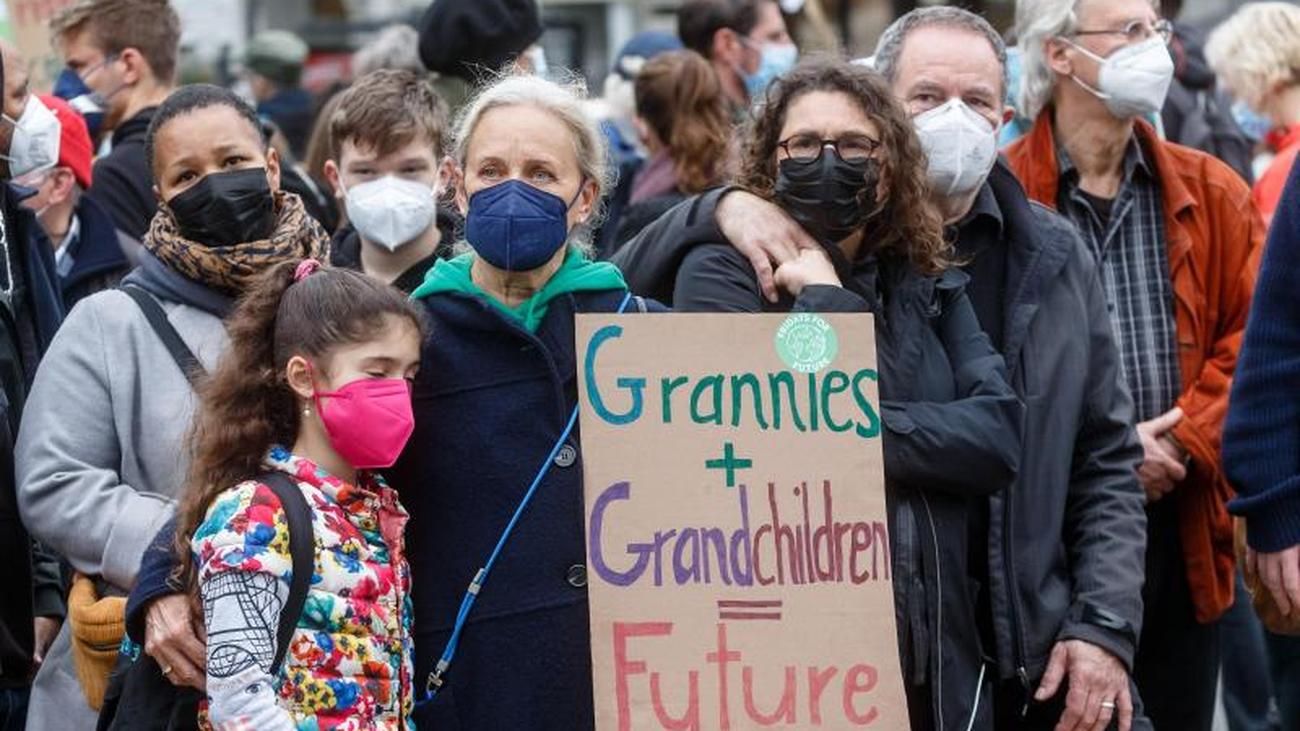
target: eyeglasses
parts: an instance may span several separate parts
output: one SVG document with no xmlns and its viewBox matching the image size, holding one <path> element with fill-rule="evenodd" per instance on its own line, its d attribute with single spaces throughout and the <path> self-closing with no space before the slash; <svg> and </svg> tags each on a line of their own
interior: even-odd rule
<svg viewBox="0 0 1300 731">
<path fill-rule="evenodd" d="M 827 147 L 832 148 L 840 159 L 849 162 L 860 162 L 871 157 L 880 146 L 880 142 L 865 135 L 851 134 L 843 136 L 836 140 L 824 139 L 810 133 L 793 136 L 778 143 L 778 147 L 786 152 L 789 158 L 803 162 L 818 161 Z"/>
<path fill-rule="evenodd" d="M 1110 30 L 1079 30 L 1072 33 L 1073 36 L 1108 35 L 1123 36 L 1130 42 L 1136 43 L 1154 36 L 1160 37 L 1163 43 L 1168 44 L 1173 36 L 1173 27 L 1170 21 L 1162 19 L 1152 23 L 1141 20 L 1132 21 L 1122 29 Z"/>
</svg>

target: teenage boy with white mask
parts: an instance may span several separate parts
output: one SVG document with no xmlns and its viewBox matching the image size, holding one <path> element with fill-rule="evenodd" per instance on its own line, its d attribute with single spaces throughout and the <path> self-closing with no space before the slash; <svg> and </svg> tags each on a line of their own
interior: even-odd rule
<svg viewBox="0 0 1300 731">
<path fill-rule="evenodd" d="M 1141 455 L 1131 423 L 1132 404 L 1119 383 L 1119 364 L 1097 266 L 1071 223 L 1028 199 L 1006 165 L 997 162 L 996 136 L 1012 111 L 1004 107 L 1006 50 L 1002 39 L 985 20 L 965 10 L 943 6 L 915 10 L 896 21 L 883 34 L 873 62 L 911 114 L 927 156 L 932 201 L 942 212 L 970 282 L 966 287 L 981 324 L 1007 360 L 1013 387 L 1026 404 L 1026 428 L 1019 477 L 1006 490 L 971 507 L 970 519 L 972 581 L 977 587 L 978 624 L 987 657 L 986 691 L 994 694 L 997 729 L 1102 729 L 1114 720 L 1121 729 L 1149 728 L 1129 679 L 1141 616 L 1142 553 L 1145 539 L 1144 501 L 1133 470 Z M 694 220 L 717 224 L 757 267 L 782 263 L 805 243 L 776 211 L 745 193 L 733 192 L 722 197 L 715 214 L 701 197 Z M 667 244 L 652 233 L 627 246 L 641 248 L 641 260 L 624 267 L 632 287 L 654 293 L 654 263 L 644 254 Z M 692 227 L 669 232 L 670 215 L 653 226 L 661 236 L 691 235 Z M 687 224 L 694 200 L 675 210 L 679 224 Z"/>
<path fill-rule="evenodd" d="M 1100 267 L 1125 382 L 1133 397 L 1144 456 L 1138 474 L 1148 500 L 1144 626 L 1133 675 L 1156 728 L 1201 731 L 1211 728 L 1219 661 L 1218 619 L 1233 601 L 1234 569 L 1232 528 L 1225 504 L 1233 494 L 1220 465 L 1221 432 L 1265 231 L 1246 184 L 1227 165 L 1203 153 L 1163 141 L 1141 116 L 1161 108 L 1175 68 L 1167 48 L 1169 28 L 1148 0 L 1018 0 L 1015 25 L 1023 54 L 1019 112 L 1036 121 L 1031 132 L 1007 150 L 1008 160 L 1031 198 L 1058 210 L 1077 225 Z"/>
<path fill-rule="evenodd" d="M 347 216 L 348 225 L 336 232 L 331 245 L 331 264 L 357 270 L 409 293 L 421 284 L 436 260 L 450 256 L 457 221 L 453 214 L 439 210 L 438 203 L 451 173 L 443 158 L 447 123 L 445 106 L 430 83 L 410 71 L 380 70 L 361 77 L 343 94 L 329 123 L 332 158 L 325 163 L 325 174 Z"/>
</svg>

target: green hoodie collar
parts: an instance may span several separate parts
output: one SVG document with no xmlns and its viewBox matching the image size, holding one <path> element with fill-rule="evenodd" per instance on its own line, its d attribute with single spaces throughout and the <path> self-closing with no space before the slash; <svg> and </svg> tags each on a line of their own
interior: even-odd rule
<svg viewBox="0 0 1300 731">
<path fill-rule="evenodd" d="M 547 313 L 551 301 L 565 294 L 583 291 L 627 290 L 627 286 L 619 268 L 607 262 L 591 262 L 575 247 L 570 247 L 561 266 L 539 291 L 515 308 L 508 307 L 473 282 L 471 272 L 474 256 L 472 251 L 449 260 L 438 260 L 426 276 L 425 280 L 411 296 L 416 299 L 444 293 L 459 293 L 483 299 L 534 334 Z"/>
</svg>

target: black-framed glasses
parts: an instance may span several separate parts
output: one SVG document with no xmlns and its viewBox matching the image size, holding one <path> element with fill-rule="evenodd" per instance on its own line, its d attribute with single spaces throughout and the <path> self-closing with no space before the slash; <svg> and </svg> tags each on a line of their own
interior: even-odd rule
<svg viewBox="0 0 1300 731">
<path fill-rule="evenodd" d="M 1122 36 L 1131 43 L 1143 41 L 1153 36 L 1157 36 L 1167 45 L 1173 36 L 1173 27 L 1170 21 L 1162 19 L 1152 23 L 1142 20 L 1136 20 L 1129 23 L 1121 29 L 1078 30 L 1073 32 L 1071 36 L 1109 35 Z"/>
<path fill-rule="evenodd" d="M 849 162 L 860 162 L 871 157 L 880 146 L 879 141 L 865 135 L 857 134 L 842 135 L 839 139 L 823 139 L 818 136 L 809 134 L 799 134 L 779 142 L 778 147 L 784 151 L 789 158 L 803 162 L 809 162 L 819 160 L 827 147 L 832 148 L 840 159 Z"/>
</svg>

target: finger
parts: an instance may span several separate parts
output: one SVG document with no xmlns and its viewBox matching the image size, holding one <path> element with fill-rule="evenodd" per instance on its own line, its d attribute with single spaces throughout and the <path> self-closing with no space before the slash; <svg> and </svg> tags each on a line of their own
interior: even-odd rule
<svg viewBox="0 0 1300 731">
<path fill-rule="evenodd" d="M 1281 563 L 1273 557 L 1266 561 L 1262 563 L 1264 571 L 1261 577 L 1268 588 L 1278 606 L 1279 610 L 1285 615 L 1289 615 L 1292 610 L 1289 597 L 1283 588 Z"/>
<path fill-rule="evenodd" d="M 1133 717 L 1133 705 L 1129 687 L 1126 681 L 1121 688 L 1116 700 L 1119 719 L 1119 731 L 1130 731 Z"/>
<path fill-rule="evenodd" d="M 1091 725 L 1087 727 L 1088 731 L 1105 731 L 1110 725 L 1115 714 L 1115 708 L 1110 705 L 1102 705 L 1102 701 L 1109 701 L 1109 703 L 1115 703 L 1104 696 L 1093 696 L 1096 700 L 1098 711 L 1097 717 Z"/>
<path fill-rule="evenodd" d="M 191 663 L 202 667 L 206 661 L 206 648 L 204 643 L 193 633 L 186 633 L 177 643 L 179 650 Z"/>
<path fill-rule="evenodd" d="M 1169 411 L 1155 418 L 1151 422 L 1154 432 L 1158 434 L 1166 432 L 1173 428 L 1183 419 L 1184 415 L 1181 408 L 1175 407 Z"/>
<path fill-rule="evenodd" d="M 1071 686 L 1067 694 L 1065 709 L 1056 727 L 1056 731 L 1077 731 L 1080 727 L 1088 696 L 1088 692 L 1077 686 Z"/>
<path fill-rule="evenodd" d="M 1281 575 L 1283 588 L 1288 598 L 1290 605 L 1294 608 L 1300 608 L 1300 565 L 1298 565 L 1292 552 L 1288 551 L 1281 558 Z"/>
<path fill-rule="evenodd" d="M 1084 687 L 1089 689 L 1086 696 L 1082 702 L 1079 710 L 1080 716 L 1078 727 L 1081 731 L 1094 729 L 1102 711 L 1101 703 L 1106 697 L 1094 679 L 1090 678 L 1081 681 Z"/>
<path fill-rule="evenodd" d="M 1066 668 L 1066 652 L 1063 645 L 1059 644 L 1054 647 L 1040 685 L 1034 696 L 1035 700 L 1042 702 L 1055 696 L 1058 690 Z"/>
<path fill-rule="evenodd" d="M 178 686 L 193 685 L 201 671 L 195 666 L 182 654 L 169 647 L 164 647 L 151 655 L 157 663 L 165 678 L 174 685 Z"/>
<path fill-rule="evenodd" d="M 771 261 L 765 253 L 759 251 L 749 260 L 757 276 L 760 287 L 764 295 L 769 301 L 776 303 L 779 299 L 779 291 L 775 279 Z"/>
<path fill-rule="evenodd" d="M 1162 455 L 1168 477 L 1175 483 L 1183 481 L 1187 475 L 1187 468 L 1183 463 L 1167 455 Z"/>
</svg>

